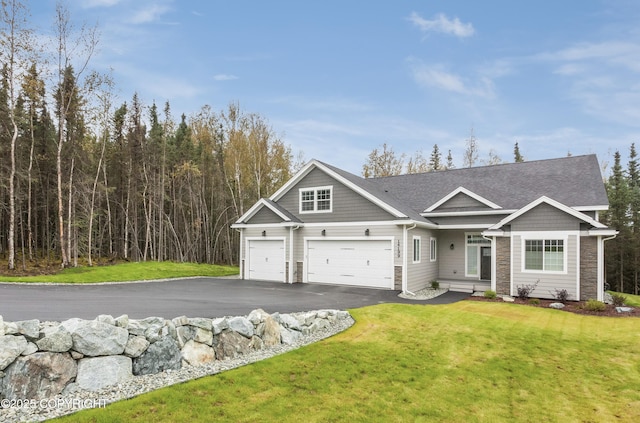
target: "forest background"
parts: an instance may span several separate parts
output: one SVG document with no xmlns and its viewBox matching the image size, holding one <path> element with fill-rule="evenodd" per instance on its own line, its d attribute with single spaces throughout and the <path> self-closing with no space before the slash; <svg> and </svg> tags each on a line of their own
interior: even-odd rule
<svg viewBox="0 0 640 423">
<path fill-rule="evenodd" d="M 0 99 L 0 256 L 6 260 L 8 273 L 46 271 L 57 268 L 125 260 L 142 261 L 146 260 L 234 264 L 238 263 L 238 233 L 229 226 L 260 198 L 273 194 L 303 163 L 303 155 L 296 157 L 263 115 L 242 110 L 239 103 L 231 101 L 225 110 L 216 111 L 205 104 L 195 115 L 175 117 L 169 103 L 145 105 L 133 92 L 130 101 L 118 104 L 112 76 L 91 71 L 91 60 L 100 42 L 98 27 L 75 28 L 64 3 L 58 3 L 53 21 L 54 36 L 46 40 L 30 29 L 27 3 L 17 0 L 2 0 L 0 31 L 0 57 L 2 61 Z M 607 244 L 607 282 L 618 291 L 638 294 L 640 267 L 640 183 L 635 146 L 631 144 L 626 169 L 618 151 L 610 173 L 602 166 L 611 208 L 601 219 L 621 233 Z M 420 151 L 408 157 L 385 145 L 373 150 L 363 164 L 363 177 L 445 170 L 455 167 L 450 150 L 444 160 L 437 144 L 427 160 Z M 492 149 L 487 160 L 477 160 L 477 141 L 471 129 L 462 163 L 466 167 L 504 163 Z M 516 141 L 513 161 L 524 161 Z"/>
</svg>

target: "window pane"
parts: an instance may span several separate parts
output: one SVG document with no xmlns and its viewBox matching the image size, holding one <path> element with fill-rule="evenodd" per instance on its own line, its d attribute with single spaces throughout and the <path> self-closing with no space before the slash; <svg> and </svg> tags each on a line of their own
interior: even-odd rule
<svg viewBox="0 0 640 423">
<path fill-rule="evenodd" d="M 541 240 L 525 240 L 525 269 L 530 270 L 543 270 L 543 255 L 542 251 L 543 241 Z"/>
<path fill-rule="evenodd" d="M 478 247 L 474 245 L 467 245 L 467 275 L 474 276 L 478 275 Z"/>
<path fill-rule="evenodd" d="M 331 208 L 331 190 L 329 189 L 322 189 L 317 191 L 317 210 L 330 210 Z"/>
<path fill-rule="evenodd" d="M 310 190 L 312 191 L 302 191 L 301 194 L 301 210 L 304 211 L 313 211 L 314 209 L 314 191 Z"/>
<path fill-rule="evenodd" d="M 413 241 L 413 261 L 415 262 L 419 262 L 421 257 L 420 250 L 420 239 L 418 238 L 414 238 Z"/>
<path fill-rule="evenodd" d="M 437 257 L 437 240 L 433 238 L 431 239 L 430 240 L 430 260 L 432 261 L 436 261 Z"/>
<path fill-rule="evenodd" d="M 467 235 L 467 244 L 475 244 L 473 245 L 480 244 L 490 244 L 491 241 L 486 239 L 481 235 L 475 234 L 471 235 Z"/>
<path fill-rule="evenodd" d="M 545 247 L 544 264 L 545 270 L 554 271 L 564 271 L 564 265 L 563 240 L 545 240 Z"/>
</svg>

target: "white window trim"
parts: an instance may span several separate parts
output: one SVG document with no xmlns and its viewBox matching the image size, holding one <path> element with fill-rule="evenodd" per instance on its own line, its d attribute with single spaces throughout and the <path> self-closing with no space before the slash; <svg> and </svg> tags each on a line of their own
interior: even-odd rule
<svg viewBox="0 0 640 423">
<path fill-rule="evenodd" d="M 412 245 L 413 261 L 411 261 L 415 264 L 416 264 L 421 262 L 422 250 L 421 236 L 413 236 Z M 418 256 L 416 261 L 416 259 L 416 241 L 418 241 L 418 252 L 417 250 Z"/>
<path fill-rule="evenodd" d="M 437 261 L 437 238 L 433 237 L 430 237 L 430 261 L 433 262 Z"/>
<path fill-rule="evenodd" d="M 481 274 L 480 270 L 481 256 L 481 246 L 490 246 L 490 241 L 486 240 L 488 242 L 485 244 L 468 244 L 468 236 L 473 235 L 481 236 L 482 234 L 479 232 L 465 232 L 464 236 L 465 236 L 464 240 L 465 260 L 464 265 L 465 273 L 465 277 L 472 278 L 476 278 L 480 279 Z M 476 254 L 477 273 L 473 274 L 468 273 L 468 246 L 470 245 L 478 247 Z"/>
<path fill-rule="evenodd" d="M 331 213 L 333 209 L 333 201 L 334 197 L 333 186 L 329 186 L 307 187 L 303 188 L 299 188 L 299 214 L 322 213 Z M 330 194 L 329 205 L 329 209 L 325 210 L 318 210 L 318 190 L 329 190 Z M 314 193 L 313 206 L 313 210 L 303 210 L 302 207 L 303 202 L 302 199 L 302 192 L 313 191 Z"/>
<path fill-rule="evenodd" d="M 562 275 L 568 275 L 568 258 L 569 242 L 568 244 L 569 234 L 566 232 L 542 232 L 526 233 L 523 232 L 519 233 L 521 240 L 520 244 L 521 252 L 521 272 L 529 274 Z M 542 241 L 559 240 L 563 241 L 563 271 L 551 270 L 544 270 L 544 260 L 543 262 L 543 270 L 526 269 L 525 266 L 526 253 L 525 248 L 526 241 L 531 241 L 533 240 Z"/>
</svg>

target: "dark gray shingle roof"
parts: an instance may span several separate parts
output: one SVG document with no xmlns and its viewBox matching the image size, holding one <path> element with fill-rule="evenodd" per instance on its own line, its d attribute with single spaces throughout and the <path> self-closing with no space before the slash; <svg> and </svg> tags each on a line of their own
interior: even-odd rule
<svg viewBox="0 0 640 423">
<path fill-rule="evenodd" d="M 366 190 L 381 200 L 403 212 L 412 218 L 455 190 L 459 187 L 463 187 L 506 209 L 519 209 L 542 196 L 546 196 L 571 207 L 607 206 L 608 200 L 596 155 L 584 155 L 553 159 L 458 169 L 443 171 L 387 177 L 365 179 L 324 163 L 326 166 L 358 186 Z"/>
</svg>

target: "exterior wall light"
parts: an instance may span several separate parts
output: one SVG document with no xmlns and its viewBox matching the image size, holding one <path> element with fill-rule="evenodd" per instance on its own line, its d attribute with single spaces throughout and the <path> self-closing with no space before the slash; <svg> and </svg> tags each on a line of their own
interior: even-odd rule
<svg viewBox="0 0 640 423">
<path fill-rule="evenodd" d="M 370 235 L 370 231 L 367 227 L 364 232 L 365 236 L 369 236 Z"/>
<path fill-rule="evenodd" d="M 454 250 L 455 247 L 453 243 L 451 243 L 449 248 L 451 249 L 449 250 Z"/>
</svg>

